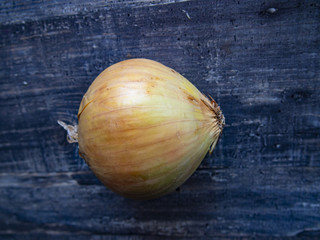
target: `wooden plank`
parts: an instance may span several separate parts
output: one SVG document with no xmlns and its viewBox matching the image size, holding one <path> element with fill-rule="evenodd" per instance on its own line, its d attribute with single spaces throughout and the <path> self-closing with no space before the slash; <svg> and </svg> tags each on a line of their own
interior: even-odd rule
<svg viewBox="0 0 320 240">
<path fill-rule="evenodd" d="M 320 221 L 320 96 L 320 4 L 316 1 L 197 1 L 73 1 L 45 2 L 28 1 L 0 3 L 0 101 L 1 114 L 0 137 L 0 239 L 22 238 L 75 239 L 115 239 L 176 238 L 220 238 L 257 236 L 262 237 L 319 237 Z M 127 200 L 115 195 L 101 185 L 78 155 L 77 144 L 67 144 L 64 130 L 56 124 L 57 119 L 76 124 L 76 115 L 82 96 L 95 77 L 105 68 L 116 62 L 133 57 L 144 57 L 159 61 L 183 74 L 203 92 L 214 97 L 222 108 L 227 123 L 222 137 L 213 155 L 207 156 L 193 177 L 175 193 L 157 200 L 142 202 Z"/>
<path fill-rule="evenodd" d="M 103 9 L 121 8 L 128 7 L 133 8 L 162 5 L 191 1 L 189 0 L 120 0 L 122 1 L 114 0 L 103 1 L 101 0 L 91 0 L 90 2 L 83 0 L 57 1 L 48 1 L 48 2 L 29 0 L 25 0 L 23 1 L 6 1 L 1 4 L 0 15 L 0 22 L 7 24 L 11 23 L 15 23 L 45 19 L 49 16 L 57 16 L 74 15 L 80 13 L 89 13 L 96 10 Z"/>
<path fill-rule="evenodd" d="M 1 206 L 7 206 L 1 210 L 2 218 L 6 221 L 1 222 L 2 230 L 37 233 L 42 233 L 46 231 L 59 233 L 63 232 L 110 235 L 129 235 L 133 233 L 141 235 L 193 237 L 208 237 L 221 236 L 226 233 L 230 236 L 239 236 L 245 233 L 253 233 L 263 236 L 271 233 L 277 236 L 293 236 L 307 233 L 313 230 L 308 228 L 310 225 L 317 226 L 319 218 L 319 212 L 314 211 L 319 208 L 319 184 L 313 181 L 319 176 L 319 169 L 313 168 L 289 168 L 278 167 L 263 169 L 218 169 L 214 172 L 206 170 L 197 171 L 192 178 L 175 193 L 159 199 L 142 202 L 124 199 L 107 190 L 99 183 L 91 172 L 77 172 L 53 174 L 15 174 L 1 175 Z M 242 176 L 252 176 L 254 172 L 259 178 L 245 178 Z M 274 175 L 278 176 L 276 184 L 273 180 Z M 239 180 L 244 187 L 239 188 Z"/>
</svg>

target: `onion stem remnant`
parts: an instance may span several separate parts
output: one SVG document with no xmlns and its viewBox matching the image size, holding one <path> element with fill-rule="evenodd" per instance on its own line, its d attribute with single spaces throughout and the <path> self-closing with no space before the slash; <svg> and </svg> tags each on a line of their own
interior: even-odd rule
<svg viewBox="0 0 320 240">
<path fill-rule="evenodd" d="M 78 142 L 78 126 L 77 124 L 73 125 L 69 125 L 64 122 L 60 120 L 58 120 L 57 123 L 64 128 L 67 132 L 67 140 L 69 143 L 73 143 Z"/>
</svg>

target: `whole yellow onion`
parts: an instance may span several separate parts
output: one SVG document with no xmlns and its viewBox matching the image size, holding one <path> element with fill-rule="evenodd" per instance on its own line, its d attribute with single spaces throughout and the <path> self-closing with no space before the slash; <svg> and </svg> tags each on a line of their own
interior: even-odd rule
<svg viewBox="0 0 320 240">
<path fill-rule="evenodd" d="M 102 72 L 91 85 L 82 100 L 78 114 L 78 139 L 80 156 L 84 158 L 89 166 L 102 183 L 115 192 L 125 197 L 135 199 L 150 199 L 162 196 L 174 190 L 189 178 L 199 165 L 208 151 L 212 151 L 216 144 L 224 126 L 224 118 L 219 107 L 214 100 L 210 101 L 193 85 L 185 78 L 175 71 L 155 61 L 144 59 L 131 59 L 113 65 Z"/>
</svg>

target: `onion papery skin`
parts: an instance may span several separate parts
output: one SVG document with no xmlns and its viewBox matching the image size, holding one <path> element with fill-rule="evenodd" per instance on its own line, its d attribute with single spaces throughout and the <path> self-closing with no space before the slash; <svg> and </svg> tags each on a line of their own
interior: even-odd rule
<svg viewBox="0 0 320 240">
<path fill-rule="evenodd" d="M 189 178 L 199 165 L 210 148 L 213 149 L 222 131 L 224 123 L 224 118 L 217 104 L 206 97 L 184 77 L 175 71 L 155 61 L 144 59 L 129 59 L 113 65 L 102 72 L 91 85 L 82 100 L 78 114 L 78 139 L 80 156 L 84 158 L 91 169 L 104 185 L 113 191 L 125 197 L 135 199 L 150 199 L 162 196 L 173 191 Z"/>
</svg>

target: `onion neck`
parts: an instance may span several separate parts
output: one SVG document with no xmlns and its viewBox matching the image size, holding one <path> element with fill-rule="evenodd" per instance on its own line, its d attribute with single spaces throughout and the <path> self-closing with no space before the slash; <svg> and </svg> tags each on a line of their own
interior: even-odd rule
<svg viewBox="0 0 320 240">
<path fill-rule="evenodd" d="M 69 125 L 64 122 L 60 120 L 58 120 L 57 123 L 64 128 L 67 132 L 67 140 L 69 143 L 73 143 L 78 142 L 78 126 L 77 124 L 73 125 Z"/>
</svg>

